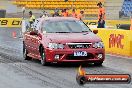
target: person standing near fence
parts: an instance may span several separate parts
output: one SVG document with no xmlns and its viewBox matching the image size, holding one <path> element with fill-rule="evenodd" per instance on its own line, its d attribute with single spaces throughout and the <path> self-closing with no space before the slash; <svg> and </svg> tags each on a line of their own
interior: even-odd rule
<svg viewBox="0 0 132 88">
<path fill-rule="evenodd" d="M 100 17 L 104 19 L 102 20 L 106 20 L 105 12 L 105 8 L 103 7 L 101 2 L 100 1 L 97 5 L 99 8 L 98 15 L 98 19 L 100 19 Z M 102 15 L 102 16 L 101 17 L 101 15 Z"/>
<path fill-rule="evenodd" d="M 62 16 L 64 17 L 68 17 L 68 13 L 67 9 L 63 9 L 65 10 L 62 10 Z"/>
<path fill-rule="evenodd" d="M 84 11 L 80 11 L 79 15 L 78 13 L 77 15 L 77 19 L 82 20 L 84 15 Z"/>
<path fill-rule="evenodd" d="M 72 12 L 72 17 L 76 18 L 77 16 L 76 11 L 75 13 L 75 9 L 73 9 Z"/>
<path fill-rule="evenodd" d="M 106 8 L 102 7 L 102 3 L 100 2 L 96 5 L 99 7 L 98 16 L 98 27 L 100 27 L 100 23 L 102 24 L 103 21 L 104 26 L 101 26 L 102 27 L 104 28 L 105 26 L 105 22 L 106 18 L 105 13 L 105 9 Z M 101 21 L 102 22 L 100 22 L 100 21 Z"/>
<path fill-rule="evenodd" d="M 22 18 L 24 19 L 25 7 L 23 7 L 22 10 Z"/>
<path fill-rule="evenodd" d="M 29 11 L 29 15 L 30 19 L 29 17 L 30 28 L 31 26 L 35 21 L 35 17 L 32 12 L 33 11 Z"/>
</svg>

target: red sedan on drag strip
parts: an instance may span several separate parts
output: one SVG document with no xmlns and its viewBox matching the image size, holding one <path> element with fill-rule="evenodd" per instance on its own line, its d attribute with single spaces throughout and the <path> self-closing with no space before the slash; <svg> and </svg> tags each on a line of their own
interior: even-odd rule
<svg viewBox="0 0 132 88">
<path fill-rule="evenodd" d="M 32 58 L 38 59 L 40 60 L 42 65 L 47 65 L 50 63 L 57 63 L 70 62 L 74 63 L 76 62 L 83 63 L 81 62 L 89 63 L 93 63 L 96 65 L 102 65 L 103 62 L 105 58 L 105 51 L 103 43 L 100 38 L 96 35 L 95 31 L 93 32 L 81 21 L 75 18 L 69 17 L 49 17 L 45 19 L 44 18 L 40 19 L 37 23 L 36 26 L 33 31 L 28 31 L 24 33 L 23 46 L 23 55 L 26 60 Z"/>
</svg>

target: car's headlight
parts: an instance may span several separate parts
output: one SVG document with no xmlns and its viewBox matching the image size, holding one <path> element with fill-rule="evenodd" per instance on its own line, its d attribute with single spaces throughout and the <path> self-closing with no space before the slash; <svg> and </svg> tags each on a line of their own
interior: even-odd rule
<svg viewBox="0 0 132 88">
<path fill-rule="evenodd" d="M 64 47 L 64 45 L 62 44 L 53 43 L 49 43 L 48 47 L 51 49 L 63 49 Z"/>
<path fill-rule="evenodd" d="M 104 48 L 104 46 L 103 42 L 97 42 L 93 44 L 93 48 Z"/>
</svg>

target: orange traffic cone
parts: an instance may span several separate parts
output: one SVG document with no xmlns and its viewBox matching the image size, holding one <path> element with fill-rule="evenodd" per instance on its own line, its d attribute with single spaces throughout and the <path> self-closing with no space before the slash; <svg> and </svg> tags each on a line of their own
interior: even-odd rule
<svg viewBox="0 0 132 88">
<path fill-rule="evenodd" d="M 14 38 L 18 38 L 16 36 L 16 32 L 14 30 L 12 33 L 12 37 Z"/>
</svg>

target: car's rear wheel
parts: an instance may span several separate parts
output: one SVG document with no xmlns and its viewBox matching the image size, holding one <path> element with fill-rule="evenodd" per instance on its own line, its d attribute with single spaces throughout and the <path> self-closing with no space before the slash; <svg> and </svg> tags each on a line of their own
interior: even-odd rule
<svg viewBox="0 0 132 88">
<path fill-rule="evenodd" d="M 46 56 L 43 48 L 41 48 L 41 53 L 40 51 L 41 59 L 41 64 L 44 66 L 50 65 L 49 64 L 46 60 Z"/>
<path fill-rule="evenodd" d="M 96 66 L 102 66 L 102 63 L 104 62 L 97 62 L 93 64 Z"/>
<path fill-rule="evenodd" d="M 26 48 L 24 43 L 23 45 L 23 54 L 24 60 L 31 60 L 31 57 L 27 56 L 28 53 Z"/>
</svg>

